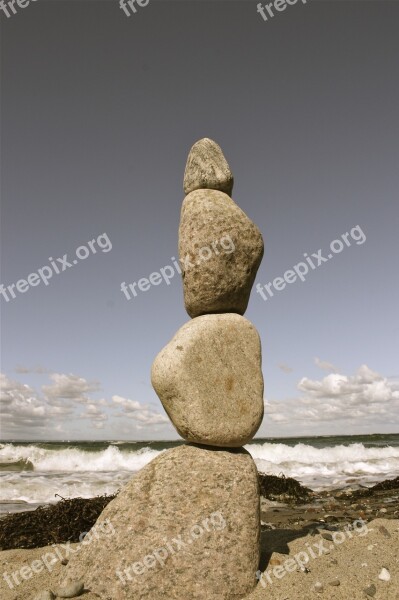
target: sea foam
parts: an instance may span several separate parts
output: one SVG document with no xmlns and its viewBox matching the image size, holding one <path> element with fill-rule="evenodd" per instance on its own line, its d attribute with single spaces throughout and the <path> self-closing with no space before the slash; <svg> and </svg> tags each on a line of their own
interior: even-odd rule
<svg viewBox="0 0 399 600">
<path fill-rule="evenodd" d="M 124 485 L 131 477 L 163 451 L 144 446 L 139 449 L 126 449 L 114 443 L 95 451 L 85 450 L 71 446 L 54 449 L 33 444 L 23 445 L 7 443 L 0 445 L 0 501 L 24 501 L 30 503 L 54 502 L 59 499 L 56 494 L 66 497 L 92 497 L 96 495 L 114 493 Z M 253 442 L 245 447 L 253 457 L 259 470 L 265 473 L 293 477 L 314 490 L 341 488 L 350 485 L 371 485 L 381 480 L 399 476 L 399 447 L 365 447 L 361 442 L 320 448 L 302 443 L 291 445 L 280 443 L 259 443 Z"/>
</svg>

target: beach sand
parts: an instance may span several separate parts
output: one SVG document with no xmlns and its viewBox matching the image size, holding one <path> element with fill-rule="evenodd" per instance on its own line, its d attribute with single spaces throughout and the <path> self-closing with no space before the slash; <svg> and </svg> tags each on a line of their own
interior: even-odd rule
<svg viewBox="0 0 399 600">
<path fill-rule="evenodd" d="M 323 533 L 328 539 L 306 528 L 262 529 L 262 571 L 266 573 L 253 593 L 247 596 L 248 600 L 299 600 L 319 597 L 334 600 L 363 600 L 373 597 L 377 600 L 399 600 L 399 519 L 377 519 L 349 531 Z M 32 600 L 38 592 L 57 587 L 64 567 L 58 560 L 53 566 L 51 574 L 45 568 L 39 573 L 35 573 L 27 580 L 22 581 L 11 590 L 4 579 L 4 573 L 19 572 L 23 566 L 32 566 L 33 560 L 40 560 L 46 553 L 55 551 L 51 546 L 45 548 L 8 550 L 0 552 L 0 597 L 4 600 Z M 82 597 L 86 600 L 99 599 L 93 593 L 85 592 Z M 378 579 L 383 569 L 390 575 L 389 581 Z M 304 562 L 303 570 L 299 568 L 298 563 Z M 305 564 L 305 552 L 309 559 Z"/>
<path fill-rule="evenodd" d="M 365 525 L 365 529 L 351 530 L 351 536 L 341 531 L 338 536 L 331 532 L 333 540 L 326 539 L 319 534 L 312 535 L 303 530 L 276 529 L 263 532 L 262 539 L 263 558 L 266 566 L 262 566 L 262 571 L 268 573 L 268 577 L 263 574 L 262 580 L 265 587 L 259 583 L 255 591 L 248 596 L 248 600 L 298 600 L 321 597 L 333 600 L 363 600 L 373 597 L 377 600 L 399 600 L 399 520 L 376 519 Z M 302 571 L 295 560 L 286 561 L 296 556 L 300 559 L 306 559 L 302 553 L 306 553 L 309 558 Z M 390 575 L 390 581 L 379 580 L 379 576 L 384 567 Z M 365 593 L 366 588 L 371 595 Z"/>
</svg>

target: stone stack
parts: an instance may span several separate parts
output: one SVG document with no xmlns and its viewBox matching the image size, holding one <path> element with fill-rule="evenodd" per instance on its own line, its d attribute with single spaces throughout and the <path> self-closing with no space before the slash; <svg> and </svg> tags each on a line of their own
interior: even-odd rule
<svg viewBox="0 0 399 600">
<path fill-rule="evenodd" d="M 191 317 L 213 313 L 237 313 L 241 315 L 245 313 L 254 279 L 263 256 L 263 241 L 260 231 L 230 197 L 234 179 L 218 145 L 205 137 L 194 145 L 189 154 L 184 180 L 186 196 L 183 202 L 179 234 L 179 252 L 182 263 L 185 308 Z M 234 252 L 221 253 L 221 239 L 230 237 L 234 243 Z M 202 260 L 202 254 L 197 253 L 204 248 L 209 248 L 210 259 L 206 261 Z M 205 160 L 208 153 L 211 157 L 211 162 Z"/>
<path fill-rule="evenodd" d="M 219 146 L 207 137 L 194 145 L 189 154 L 184 179 L 185 197 L 182 208 L 179 235 L 179 251 L 182 268 L 185 307 L 192 320 L 182 326 L 170 342 L 157 356 L 152 366 L 152 383 L 176 430 L 188 443 L 163 453 L 144 468 L 103 511 L 98 521 L 109 519 L 115 531 L 114 536 L 92 541 L 69 566 L 69 579 L 82 579 L 86 587 L 105 599 L 124 600 L 241 600 L 255 588 L 260 555 L 260 503 L 257 470 L 252 457 L 242 446 L 250 441 L 260 426 L 263 416 L 263 380 L 261 368 L 261 343 L 256 329 L 243 315 L 247 306 L 252 285 L 263 254 L 263 243 L 261 233 L 231 198 L 233 176 Z M 228 253 L 221 240 L 231 241 Z"/>
</svg>

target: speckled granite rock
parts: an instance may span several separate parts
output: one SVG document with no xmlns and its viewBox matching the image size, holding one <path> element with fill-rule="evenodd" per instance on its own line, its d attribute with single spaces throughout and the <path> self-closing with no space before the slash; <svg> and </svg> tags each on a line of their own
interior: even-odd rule
<svg viewBox="0 0 399 600">
<path fill-rule="evenodd" d="M 54 593 L 53 595 L 52 591 L 47 590 L 39 593 L 35 596 L 34 596 L 33 600 L 54 600 L 55 598 Z"/>
<path fill-rule="evenodd" d="M 115 531 L 115 535 L 95 538 L 72 557 L 65 571 L 70 579 L 83 579 L 86 588 L 99 595 L 102 600 L 239 600 L 255 588 L 255 574 L 258 569 L 260 528 L 258 481 L 256 467 L 250 455 L 244 449 L 230 450 L 183 445 L 161 454 L 137 474 L 105 508 L 99 520 L 109 519 Z"/>
<path fill-rule="evenodd" d="M 263 255 L 263 241 L 261 233 L 257 227 L 227 194 L 219 191 L 202 189 L 189 193 L 183 201 L 179 231 L 179 253 L 182 264 L 182 271 L 185 307 L 189 315 L 193 317 L 208 313 L 233 312 L 244 314 L 247 307 L 252 286 Z"/>
<path fill-rule="evenodd" d="M 219 145 L 209 138 L 203 138 L 195 143 L 191 149 L 188 157 L 184 177 L 184 193 L 187 194 L 194 190 L 206 188 L 219 190 L 231 195 L 233 186 L 233 176 L 227 162 Z"/>
<path fill-rule="evenodd" d="M 188 441 L 218 446 L 233 447 L 242 446 L 250 441 L 260 426 L 263 416 L 263 378 L 261 368 L 261 346 L 259 336 L 254 326 L 245 318 L 236 313 L 200 316 L 186 323 L 155 359 L 152 369 L 152 384 L 172 422 L 180 435 Z"/>
<path fill-rule="evenodd" d="M 56 594 L 57 598 L 74 598 L 82 595 L 84 589 L 84 585 L 82 581 L 74 581 L 76 582 L 71 582 L 61 587 L 54 590 L 55 594 Z"/>
</svg>

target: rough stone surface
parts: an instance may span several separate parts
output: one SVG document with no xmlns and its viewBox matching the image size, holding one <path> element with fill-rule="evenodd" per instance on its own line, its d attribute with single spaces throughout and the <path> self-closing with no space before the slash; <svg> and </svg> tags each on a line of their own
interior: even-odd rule
<svg viewBox="0 0 399 600">
<path fill-rule="evenodd" d="M 71 578 L 84 580 L 86 588 L 99 595 L 102 600 L 184 600 L 238 600 L 254 589 L 256 583 L 255 574 L 258 569 L 260 526 L 258 481 L 256 467 L 250 455 L 244 449 L 230 450 L 183 445 L 163 453 L 141 470 L 105 508 L 98 520 L 110 519 L 115 535 L 95 538 L 77 554 L 72 556 L 65 570 Z"/>
<path fill-rule="evenodd" d="M 187 194 L 194 190 L 206 188 L 223 191 L 231 196 L 233 185 L 233 177 L 228 164 L 219 145 L 209 138 L 203 138 L 194 144 L 189 153 L 184 176 L 184 192 Z"/>
<path fill-rule="evenodd" d="M 83 593 L 84 589 L 84 585 L 82 581 L 75 581 L 67 584 L 55 590 L 56 596 L 60 598 L 74 598 L 79 596 Z"/>
<path fill-rule="evenodd" d="M 54 600 L 55 596 L 54 595 L 51 591 L 46 590 L 39 593 L 36 596 L 35 595 L 33 600 Z"/>
<path fill-rule="evenodd" d="M 186 323 L 155 359 L 152 369 L 152 384 L 172 422 L 180 435 L 188 441 L 209 445 L 231 447 L 242 446 L 251 440 L 260 426 L 263 416 L 263 378 L 261 368 L 261 344 L 256 328 L 245 318 L 235 313 L 200 316 Z"/>
<path fill-rule="evenodd" d="M 191 318 L 205 313 L 231 312 L 244 313 L 247 307 L 252 286 L 263 255 L 263 240 L 259 229 L 245 214 L 229 196 L 222 192 L 213 190 L 196 190 L 187 195 L 183 202 L 179 232 L 179 252 L 182 268 L 185 307 Z"/>
</svg>

